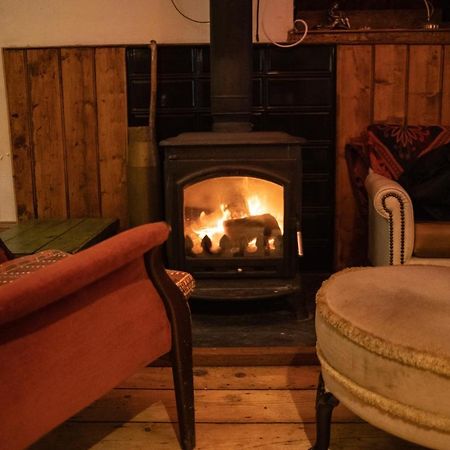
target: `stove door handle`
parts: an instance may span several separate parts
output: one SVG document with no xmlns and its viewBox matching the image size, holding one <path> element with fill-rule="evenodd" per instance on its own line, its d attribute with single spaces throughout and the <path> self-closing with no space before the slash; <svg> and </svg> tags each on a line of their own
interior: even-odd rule
<svg viewBox="0 0 450 450">
<path fill-rule="evenodd" d="M 296 232 L 297 240 L 297 244 L 298 256 L 304 256 L 303 249 L 302 233 L 300 230 Z"/>
</svg>

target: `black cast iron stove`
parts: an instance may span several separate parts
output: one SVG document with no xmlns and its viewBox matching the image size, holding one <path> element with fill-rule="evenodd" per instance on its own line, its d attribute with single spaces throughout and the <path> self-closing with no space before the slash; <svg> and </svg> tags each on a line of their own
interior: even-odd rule
<svg viewBox="0 0 450 450">
<path fill-rule="evenodd" d="M 198 282 L 193 297 L 208 299 L 252 299 L 287 295 L 297 293 L 300 287 L 297 263 L 301 248 L 300 222 L 301 212 L 301 139 L 281 132 L 252 132 L 250 118 L 251 104 L 252 0 L 211 0 L 211 107 L 214 123 L 212 132 L 186 133 L 160 142 L 164 155 L 165 193 L 166 220 L 173 226 L 168 245 L 168 263 L 172 267 L 192 273 Z"/>
</svg>

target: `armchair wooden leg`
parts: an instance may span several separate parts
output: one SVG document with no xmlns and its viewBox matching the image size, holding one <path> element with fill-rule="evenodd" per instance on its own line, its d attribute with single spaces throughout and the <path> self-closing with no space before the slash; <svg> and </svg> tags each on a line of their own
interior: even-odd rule
<svg viewBox="0 0 450 450">
<path fill-rule="evenodd" d="M 175 390 L 178 420 L 179 424 L 180 442 L 182 446 L 183 450 L 192 450 L 195 446 L 195 417 L 194 406 L 193 383 L 192 360 L 192 351 L 191 342 L 188 346 L 186 342 L 175 342 L 178 340 L 174 338 L 172 356 L 172 370 Z M 185 347 L 183 350 L 179 347 Z"/>
<path fill-rule="evenodd" d="M 145 259 L 147 269 L 158 291 L 165 306 L 171 326 L 172 340 L 171 358 L 179 427 L 180 443 L 183 450 L 192 450 L 195 446 L 195 423 L 193 377 L 192 342 L 191 319 L 188 303 L 179 289 L 168 276 L 162 264 L 160 249 L 154 249 Z"/>
<path fill-rule="evenodd" d="M 325 391 L 322 375 L 320 375 L 317 389 L 316 400 L 316 441 L 314 445 L 310 450 L 328 450 L 330 441 L 331 421 L 333 409 L 340 403 L 333 394 Z"/>
</svg>

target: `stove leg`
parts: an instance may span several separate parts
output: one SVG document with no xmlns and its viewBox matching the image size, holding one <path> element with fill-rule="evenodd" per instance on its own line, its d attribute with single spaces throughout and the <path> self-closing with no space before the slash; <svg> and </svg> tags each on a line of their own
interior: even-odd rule
<svg viewBox="0 0 450 450">
<path fill-rule="evenodd" d="M 322 375 L 320 375 L 317 389 L 316 400 L 316 441 L 314 445 L 310 450 L 328 450 L 330 441 L 331 424 L 331 420 L 333 409 L 340 403 L 333 394 L 325 391 Z"/>
<path fill-rule="evenodd" d="M 289 295 L 287 299 L 296 317 L 297 321 L 305 321 L 311 319 L 313 316 L 312 312 L 309 311 L 307 306 L 305 294 L 301 290 L 297 292 Z"/>
</svg>

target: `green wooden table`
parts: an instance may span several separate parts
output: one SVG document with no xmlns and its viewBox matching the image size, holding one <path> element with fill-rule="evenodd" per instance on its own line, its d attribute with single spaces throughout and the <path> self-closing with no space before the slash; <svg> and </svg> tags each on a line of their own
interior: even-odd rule
<svg viewBox="0 0 450 450">
<path fill-rule="evenodd" d="M 33 220 L 17 224 L 0 233 L 0 237 L 12 253 L 16 256 L 21 256 L 30 254 L 47 249 L 58 249 L 70 253 L 76 253 L 116 234 L 119 228 L 119 219 L 97 218 L 81 218 L 79 219 L 69 219 Z"/>
</svg>

